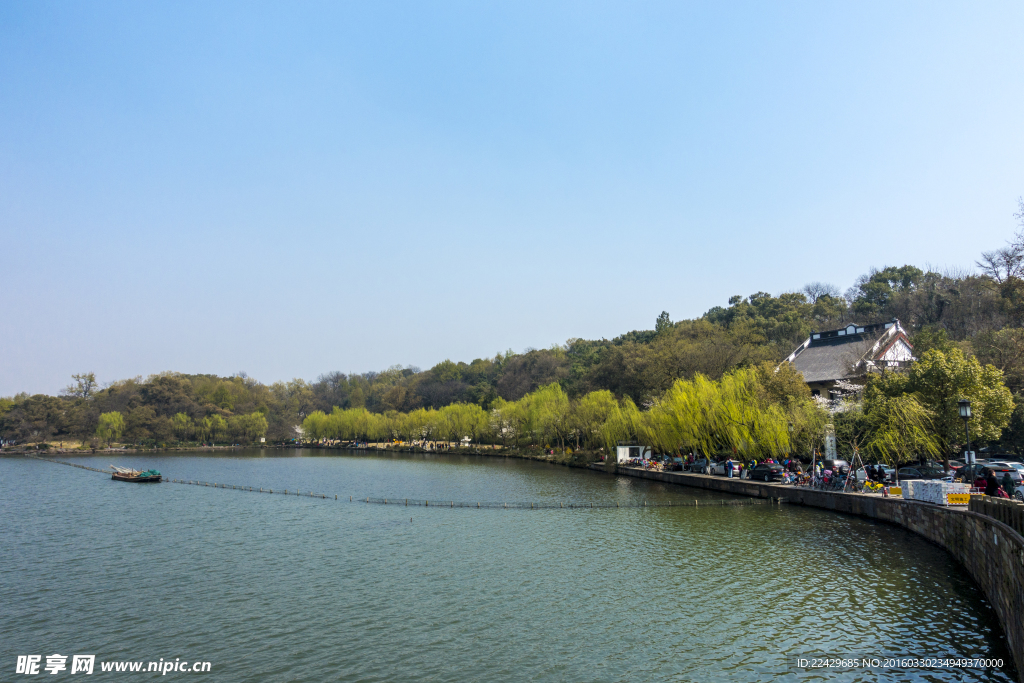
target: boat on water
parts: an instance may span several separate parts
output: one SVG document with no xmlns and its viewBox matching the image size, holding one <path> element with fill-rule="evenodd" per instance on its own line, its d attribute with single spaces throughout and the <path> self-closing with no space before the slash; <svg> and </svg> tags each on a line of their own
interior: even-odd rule
<svg viewBox="0 0 1024 683">
<path fill-rule="evenodd" d="M 151 470 L 142 471 L 111 465 L 113 471 L 112 476 L 112 480 L 137 483 L 159 483 L 162 479 L 161 472 L 150 469 Z"/>
</svg>

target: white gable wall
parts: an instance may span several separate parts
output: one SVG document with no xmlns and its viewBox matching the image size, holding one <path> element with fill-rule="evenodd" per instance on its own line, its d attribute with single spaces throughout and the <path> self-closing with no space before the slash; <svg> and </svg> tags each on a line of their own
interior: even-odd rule
<svg viewBox="0 0 1024 683">
<path fill-rule="evenodd" d="M 879 360 L 888 361 L 909 361 L 913 360 L 912 350 L 908 344 L 903 339 L 899 339 L 883 354 Z"/>
</svg>

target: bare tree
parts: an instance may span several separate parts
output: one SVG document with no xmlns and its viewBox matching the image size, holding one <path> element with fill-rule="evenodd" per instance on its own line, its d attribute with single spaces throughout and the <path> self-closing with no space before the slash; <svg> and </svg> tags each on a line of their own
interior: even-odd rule
<svg viewBox="0 0 1024 683">
<path fill-rule="evenodd" d="M 982 253 L 982 259 L 976 263 L 979 268 L 996 282 L 1000 284 L 1012 279 L 1020 279 L 1024 274 L 1024 197 L 1018 197 L 1018 212 L 1013 215 L 1018 221 L 1018 228 L 1013 241 L 1008 241 L 1005 247 L 992 251 Z"/>
<path fill-rule="evenodd" d="M 823 296 L 829 296 L 833 298 L 839 298 L 841 294 L 841 290 L 836 286 L 832 284 L 815 281 L 808 284 L 801 290 L 808 298 L 810 303 L 814 303 Z"/>
</svg>

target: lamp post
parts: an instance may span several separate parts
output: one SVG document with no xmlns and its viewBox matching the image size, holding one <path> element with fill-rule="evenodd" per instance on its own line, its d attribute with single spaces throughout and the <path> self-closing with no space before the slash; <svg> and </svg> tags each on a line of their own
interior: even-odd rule
<svg viewBox="0 0 1024 683">
<path fill-rule="evenodd" d="M 969 429 L 968 422 L 971 417 L 971 402 L 967 399 L 961 399 L 958 401 L 959 409 L 959 415 L 964 421 L 966 442 L 965 459 L 968 461 L 964 464 L 973 464 L 974 459 L 970 448 Z"/>
</svg>

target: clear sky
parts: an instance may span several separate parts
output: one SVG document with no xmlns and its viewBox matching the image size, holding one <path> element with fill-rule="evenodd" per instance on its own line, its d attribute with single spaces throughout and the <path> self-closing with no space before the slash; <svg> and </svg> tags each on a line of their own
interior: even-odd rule
<svg viewBox="0 0 1024 683">
<path fill-rule="evenodd" d="M 815 279 L 846 287 L 872 266 L 909 264 L 971 268 L 980 251 L 998 247 L 1014 233 L 1016 200 L 1024 191 L 1024 4 L 1017 2 L 495 2 L 54 2 L 6 0 L 0 7 L 0 395 L 59 391 L 74 372 L 95 371 L 100 382 L 168 370 L 229 375 L 242 370 L 264 382 L 410 364 L 426 368 L 445 358 L 461 360 L 650 328 L 663 309 L 675 319 L 697 316 L 735 294 L 792 291 Z"/>
</svg>

